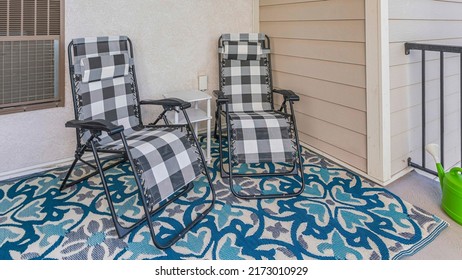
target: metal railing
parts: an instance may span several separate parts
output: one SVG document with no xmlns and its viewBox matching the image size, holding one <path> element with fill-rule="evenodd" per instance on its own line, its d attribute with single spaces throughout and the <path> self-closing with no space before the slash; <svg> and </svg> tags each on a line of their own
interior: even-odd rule
<svg viewBox="0 0 462 280">
<path fill-rule="evenodd" d="M 422 170 L 431 174 L 438 175 L 435 171 L 427 168 L 426 163 L 426 150 L 425 152 L 427 130 L 426 129 L 426 113 L 427 109 L 426 102 L 426 52 L 439 52 L 440 56 L 440 124 L 440 148 L 441 162 L 444 167 L 444 162 L 445 158 L 444 154 L 445 146 L 445 127 L 444 123 L 445 119 L 445 108 L 444 104 L 445 90 L 445 72 L 444 65 L 445 67 L 444 53 L 456 53 L 461 54 L 460 59 L 460 63 L 461 75 L 462 73 L 462 47 L 460 46 L 437 45 L 431 44 L 405 43 L 405 51 L 406 55 L 410 54 L 411 50 L 417 50 L 421 51 L 422 59 L 422 163 L 420 164 L 413 162 L 411 157 L 408 160 L 408 164 L 413 167 Z M 462 74 L 461 77 L 460 84 L 461 94 L 462 92 Z M 459 127 L 462 123 L 462 112 L 461 117 Z M 462 111 L 462 97 L 461 99 L 461 113 Z M 461 151 L 461 155 L 460 159 L 462 159 L 462 148 Z M 462 139 L 462 128 L 461 130 L 461 141 Z"/>
</svg>

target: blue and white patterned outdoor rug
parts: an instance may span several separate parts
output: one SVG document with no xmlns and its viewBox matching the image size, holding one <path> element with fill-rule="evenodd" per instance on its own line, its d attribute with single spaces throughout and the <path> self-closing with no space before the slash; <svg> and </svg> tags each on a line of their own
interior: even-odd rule
<svg viewBox="0 0 462 280">
<path fill-rule="evenodd" d="M 11 183 L 0 183 L 0 259 L 239 259 L 396 259 L 412 254 L 433 240 L 447 226 L 446 222 L 431 214 L 402 200 L 397 196 L 324 158 L 305 149 L 303 154 L 307 187 L 304 193 L 296 198 L 276 200 L 240 200 L 233 196 L 218 172 L 217 147 L 216 142 L 212 148 L 213 155 L 212 174 L 217 194 L 217 202 L 213 211 L 170 249 L 163 251 L 153 246 L 147 225 L 143 224 L 123 239 L 118 238 L 114 229 L 99 177 L 95 177 L 63 192 L 59 191 L 60 181 L 66 170 L 60 169 Z M 142 215 L 132 177 L 126 174 L 130 171 L 127 163 L 107 171 L 118 213 L 126 222 L 133 222 L 132 217 Z M 164 238 L 181 225 L 178 221 L 189 220 L 201 206 L 197 204 L 210 198 L 210 193 L 205 186 L 205 178 L 197 180 L 194 192 L 167 208 L 161 216 L 162 223 L 155 223 Z M 279 186 L 289 191 L 296 183 L 293 178 L 277 179 L 267 178 L 263 180 L 243 179 L 237 181 L 244 191 L 252 192 L 252 187 L 265 185 L 265 189 L 270 190 Z M 244 169 L 250 173 L 258 169 L 255 165 Z M 79 168 L 75 175 L 82 175 L 87 169 Z M 199 200 L 195 205 L 191 200 Z"/>
</svg>

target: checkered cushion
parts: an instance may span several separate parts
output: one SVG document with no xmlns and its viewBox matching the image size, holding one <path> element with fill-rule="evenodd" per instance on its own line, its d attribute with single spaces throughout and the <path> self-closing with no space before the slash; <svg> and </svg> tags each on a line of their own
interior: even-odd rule
<svg viewBox="0 0 462 280">
<path fill-rule="evenodd" d="M 269 100 L 270 89 L 269 82 L 269 76 L 268 69 L 266 65 L 266 61 L 262 59 L 263 60 L 224 60 L 222 68 L 222 90 L 226 96 L 230 97 L 229 110 L 231 112 L 242 112 L 265 111 L 272 109 Z"/>
<path fill-rule="evenodd" d="M 230 113 L 230 119 L 232 124 L 233 138 L 232 144 L 233 160 L 239 163 L 252 163 L 275 162 L 293 162 L 295 150 L 292 140 L 290 130 L 290 124 L 283 114 L 275 112 L 254 112 L 252 113 Z"/>
<path fill-rule="evenodd" d="M 124 53 L 125 54 L 110 55 L 106 55 L 87 58 L 84 58 L 80 60 L 81 71 L 82 75 L 82 82 L 86 83 L 101 80 L 118 77 L 124 76 L 128 75 L 129 71 L 129 59 L 128 55 Z"/>
<path fill-rule="evenodd" d="M 105 119 L 116 125 L 123 125 L 127 133 L 129 133 L 140 125 L 139 119 L 135 115 L 135 97 L 132 92 L 131 77 L 127 76 L 97 81 L 89 83 L 80 83 L 78 93 L 81 102 L 80 106 L 79 119 L 84 120 Z M 109 136 L 105 133 L 100 137 L 103 144 L 117 139 L 118 135 Z M 83 135 L 82 139 L 86 141 L 90 135 L 88 131 Z"/>
<path fill-rule="evenodd" d="M 140 168 L 141 178 L 148 202 L 152 206 L 167 198 L 177 190 L 191 182 L 201 174 L 201 168 L 196 151 L 196 147 L 191 145 L 185 133 L 176 128 L 151 128 L 147 127 L 141 130 L 136 131 L 126 137 L 130 152 Z M 121 140 L 101 146 L 101 148 L 116 150 L 123 150 L 123 145 Z"/>
<path fill-rule="evenodd" d="M 263 55 L 263 51 L 260 43 L 254 42 L 225 41 L 224 43 L 223 54 L 223 59 L 236 60 L 260 60 L 261 56 Z"/>
</svg>

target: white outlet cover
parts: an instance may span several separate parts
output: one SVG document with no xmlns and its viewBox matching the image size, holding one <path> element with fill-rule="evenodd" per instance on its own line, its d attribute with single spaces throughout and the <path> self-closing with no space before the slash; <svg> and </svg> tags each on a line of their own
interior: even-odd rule
<svg viewBox="0 0 462 280">
<path fill-rule="evenodd" d="M 204 76 L 199 76 L 199 90 L 204 91 L 208 89 L 208 80 L 206 75 L 202 75 Z"/>
</svg>

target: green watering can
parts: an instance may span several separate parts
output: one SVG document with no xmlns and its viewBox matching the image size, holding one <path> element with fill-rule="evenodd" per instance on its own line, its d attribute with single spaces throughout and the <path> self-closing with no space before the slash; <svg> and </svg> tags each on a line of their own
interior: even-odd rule
<svg viewBox="0 0 462 280">
<path fill-rule="evenodd" d="M 442 190 L 442 207 L 445 212 L 455 221 L 460 224 L 462 224 L 462 168 L 458 167 L 453 167 L 450 171 L 446 173 L 440 161 L 439 156 L 439 146 L 436 144 L 430 144 L 426 146 L 426 151 L 431 155 L 432 155 L 435 161 Z"/>
</svg>

